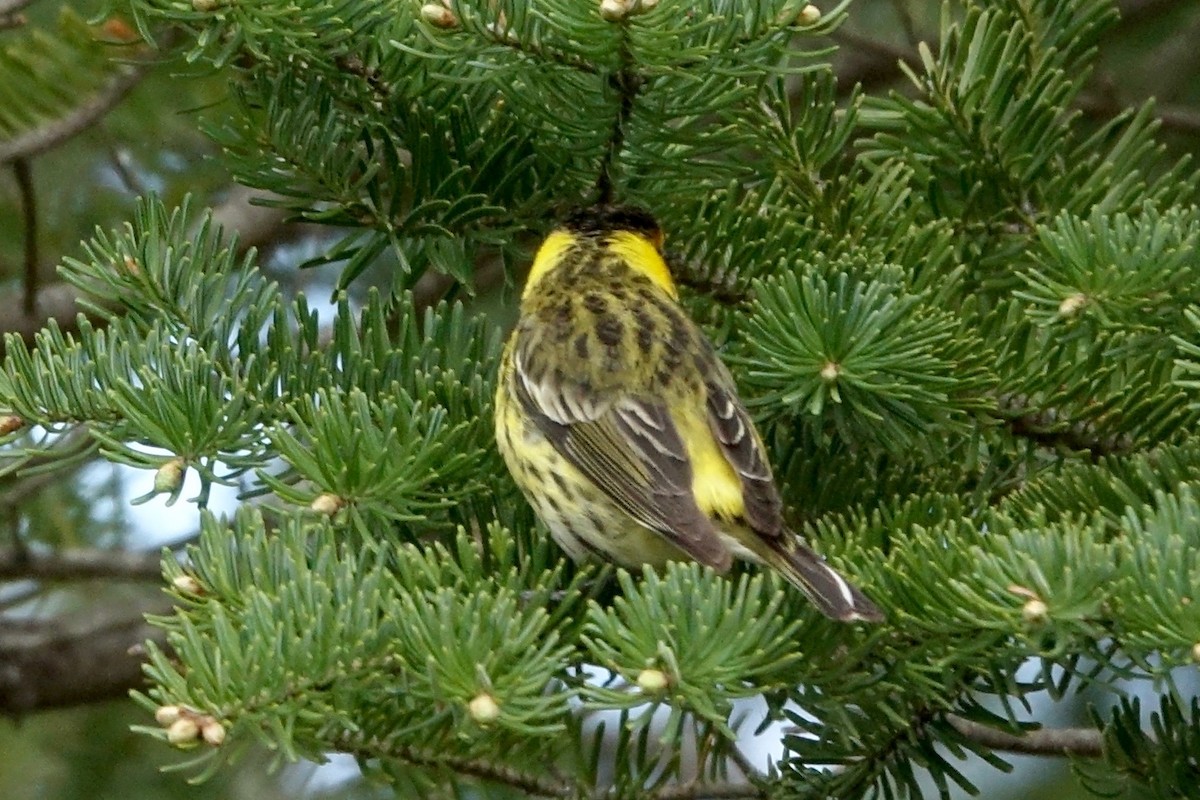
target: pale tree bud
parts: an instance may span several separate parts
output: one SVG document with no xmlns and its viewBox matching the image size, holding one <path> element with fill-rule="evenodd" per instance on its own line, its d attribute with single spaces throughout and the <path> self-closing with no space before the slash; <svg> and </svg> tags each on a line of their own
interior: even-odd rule
<svg viewBox="0 0 1200 800">
<path fill-rule="evenodd" d="M 496 700 L 489 694 L 484 692 L 473 698 L 468 704 L 468 710 L 472 718 L 480 724 L 486 724 L 492 722 L 500 716 L 500 707 Z"/>
<path fill-rule="evenodd" d="M 180 706 L 176 705 L 164 705 L 155 710 L 155 721 L 162 726 L 167 727 L 173 724 L 183 716 L 184 712 Z"/>
<path fill-rule="evenodd" d="M 636 681 L 638 686 L 645 692 L 656 694 L 662 692 L 670 684 L 667 675 L 659 669 L 644 669 L 638 675 Z"/>
<path fill-rule="evenodd" d="M 193 743 L 198 737 L 200 729 L 195 719 L 189 716 L 182 716 L 169 725 L 167 731 L 167 738 L 170 743 L 178 746 Z"/>
<path fill-rule="evenodd" d="M 796 18 L 795 23 L 800 26 L 805 27 L 815 25 L 821 18 L 821 10 L 812 4 L 806 4 L 800 11 Z"/>
<path fill-rule="evenodd" d="M 161 465 L 156 472 L 153 485 L 155 493 L 173 493 L 179 489 L 182 483 L 186 470 L 184 459 L 177 457 Z"/>
<path fill-rule="evenodd" d="M 345 500 L 340 496 L 330 493 L 323 493 L 314 499 L 310 505 L 311 510 L 327 516 L 332 516 L 342 509 L 346 504 Z"/>
<path fill-rule="evenodd" d="M 443 4 L 433 3 L 427 3 L 421 7 L 420 12 L 422 19 L 431 25 L 440 29 L 447 30 L 455 28 L 459 25 L 459 20 L 453 12 Z"/>
</svg>

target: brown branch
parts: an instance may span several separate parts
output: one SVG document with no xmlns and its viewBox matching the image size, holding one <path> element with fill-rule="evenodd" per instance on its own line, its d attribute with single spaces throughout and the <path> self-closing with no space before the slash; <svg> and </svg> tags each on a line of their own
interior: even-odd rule
<svg viewBox="0 0 1200 800">
<path fill-rule="evenodd" d="M 738 767 L 747 782 L 760 778 L 761 774 L 751 762 L 742 750 L 738 747 L 736 742 L 731 743 L 728 755 L 731 762 Z"/>
<path fill-rule="evenodd" d="M 36 192 L 33 181 L 31 164 L 28 158 L 19 158 L 11 162 L 20 197 L 23 222 L 24 276 L 23 299 L 22 311 L 27 315 L 31 315 L 35 312 L 39 278 L 38 266 L 40 259 L 38 251 L 38 222 Z"/>
<path fill-rule="evenodd" d="M 1013 436 L 1030 440 L 1039 446 L 1051 449 L 1064 447 L 1077 451 L 1086 451 L 1095 461 L 1104 456 L 1129 452 L 1134 444 L 1134 437 L 1128 433 L 1103 432 L 1097 421 L 1086 419 L 1070 420 L 1061 409 L 1053 406 L 1041 407 L 1031 404 L 1031 399 L 1025 394 L 1003 393 L 997 397 L 996 406 L 988 412 L 990 416 L 1002 423 Z"/>
<path fill-rule="evenodd" d="M 9 509 L 21 503 L 50 483 L 62 480 L 62 473 L 38 468 L 62 462 L 77 462 L 87 450 L 96 448 L 97 444 L 90 437 L 90 432 L 86 425 L 77 425 L 60 434 L 47 446 L 14 455 L 6 455 L 0 462 L 0 510 Z"/>
<path fill-rule="evenodd" d="M 235 184 L 224 192 L 221 202 L 212 208 L 212 223 L 221 227 L 227 237 L 237 234 L 237 251 L 242 255 L 252 247 L 260 252 L 259 264 L 263 259 L 261 254 L 277 246 L 304 238 L 327 235 L 328 229 L 318 224 L 295 221 L 288 210 L 268 204 L 273 200 L 280 199 L 279 195 Z"/>
<path fill-rule="evenodd" d="M 748 798 L 766 798 L 768 795 L 766 791 L 752 784 L 746 783 L 731 783 L 701 784 L 690 784 L 666 787 L 649 795 L 657 800 L 740 800 Z"/>
<path fill-rule="evenodd" d="M 0 143 L 0 165 L 37 155 L 51 149 L 86 129 L 120 103 L 127 95 L 155 65 L 154 61 L 146 59 L 137 63 L 120 67 L 113 78 L 103 87 L 66 115 Z"/>
<path fill-rule="evenodd" d="M 84 623 L 69 620 L 25 621 L 18 623 L 0 620 L 0 714 L 15 716 L 40 710 L 73 706 L 81 704 L 125 697 L 130 689 L 144 685 L 140 646 L 147 638 L 164 643 L 166 633 L 147 624 L 142 615 L 169 613 L 170 602 L 156 596 L 134 604 L 115 617 Z"/>
<path fill-rule="evenodd" d="M 254 197 L 264 197 L 263 193 L 234 185 L 223 202 L 213 208 L 212 220 L 230 234 L 237 233 L 240 253 L 251 247 L 262 250 L 279 243 L 313 233 L 317 226 L 286 223 L 287 211 L 252 203 Z M 78 331 L 78 314 L 82 311 L 77 302 L 82 293 L 66 282 L 54 282 L 43 287 L 37 292 L 32 313 L 27 311 L 16 292 L 0 294 L 0 333 L 9 332 L 18 334 L 26 345 L 32 346 L 36 334 L 42 330 L 50 319 L 55 319 L 65 334 Z M 0 340 L 0 360 L 5 356 L 4 343 Z M 103 322 L 99 317 L 88 316 L 95 325 Z"/>
<path fill-rule="evenodd" d="M 0 613 L 5 611 L 22 605 L 32 600 L 46 591 L 44 587 L 36 583 L 30 583 L 24 586 L 17 586 L 6 592 L 4 598 L 0 600 Z"/>
<path fill-rule="evenodd" d="M 1191 134 L 1200 133 L 1200 113 L 1190 108 L 1171 105 L 1159 105 L 1154 109 L 1163 129 Z"/>
<path fill-rule="evenodd" d="M 1191 134 L 1200 134 L 1200 112 L 1181 106 L 1156 104 L 1154 111 L 1162 130 Z M 1074 103 L 1088 118 L 1108 120 L 1127 110 L 1128 106 L 1124 105 L 1116 98 L 1110 96 L 1082 95 Z"/>
<path fill-rule="evenodd" d="M 25 15 L 18 13 L 21 9 L 31 4 L 33 0 L 0 0 L 0 29 L 14 28 L 23 25 L 27 21 Z"/>
<path fill-rule="evenodd" d="M 1072 756 L 1092 758 L 1101 758 L 1104 752 L 1103 734 L 1100 730 L 1092 728 L 1069 728 L 1059 729 L 1045 728 L 1014 734 L 965 719 L 949 713 L 945 718 L 951 727 L 966 739 L 994 750 L 1037 756 Z"/>
<path fill-rule="evenodd" d="M 335 744 L 338 750 L 361 757 L 398 759 L 419 767 L 449 769 L 456 773 L 512 787 L 532 796 L 555 798 L 559 797 L 566 798 L 576 796 L 572 788 L 567 782 L 551 780 L 481 759 L 469 759 L 451 755 L 430 753 L 417 748 L 401 745 L 387 746 L 377 740 L 363 741 L 361 737 L 346 732 Z"/>
<path fill-rule="evenodd" d="M 531 796 L 547 798 L 563 798 L 584 797 L 593 800 L 606 800 L 614 795 L 606 788 L 588 792 L 567 781 L 550 779 L 483 759 L 471 759 L 440 753 L 433 753 L 407 745 L 386 744 L 376 739 L 366 740 L 354 734 L 346 733 L 334 745 L 339 751 L 366 758 L 390 758 L 400 760 L 419 767 L 450 770 L 455 773 L 515 788 Z M 711 784 L 691 783 L 664 787 L 656 791 L 647 791 L 644 796 L 650 800 L 742 800 L 768 797 L 765 791 L 751 784 L 728 782 Z"/>
<path fill-rule="evenodd" d="M 1130 24 L 1138 23 L 1152 19 L 1161 14 L 1180 6 L 1179 0 L 1127 0 L 1117 3 L 1121 21 L 1121 28 L 1125 30 Z"/>
<path fill-rule="evenodd" d="M 619 49 L 621 68 L 608 78 L 609 85 L 618 92 L 619 105 L 613 120 L 608 140 L 595 184 L 596 203 L 607 204 L 612 202 L 616 182 L 613 175 L 617 162 L 625 145 L 626 131 L 633 112 L 634 103 L 646 80 L 635 68 L 635 60 L 630 47 L 628 29 L 622 26 L 622 37 Z"/>
<path fill-rule="evenodd" d="M 32 313 L 25 313 L 23 298 L 19 293 L 13 292 L 0 294 L 0 332 L 11 332 L 17 334 L 28 345 L 32 344 L 36 334 L 43 329 L 49 319 L 57 320 L 65 334 L 78 330 L 77 317 L 81 309 L 77 306 L 78 290 L 66 283 L 56 282 L 43 287 L 37 292 Z M 0 358 L 4 357 L 4 344 L 0 340 Z"/>
<path fill-rule="evenodd" d="M 918 44 L 921 38 L 917 32 L 915 22 L 905 0 L 892 0 L 891 4 L 896 15 L 904 32 L 906 41 L 911 47 L 915 48 Z"/>
<path fill-rule="evenodd" d="M 837 71 L 837 81 L 840 93 L 849 92 L 856 84 L 868 89 L 892 82 L 902 76 L 899 63 L 903 62 L 920 71 L 920 63 L 917 54 L 909 49 L 847 31 L 836 31 L 831 38 L 841 47 L 840 53 L 841 59 Z"/>
<path fill-rule="evenodd" d="M 59 581 L 98 579 L 110 579 L 162 581 L 161 556 L 155 552 L 137 552 L 83 548 L 66 549 L 48 554 L 33 553 L 19 548 L 2 548 L 0 552 L 0 579 L 25 579 Z"/>
</svg>

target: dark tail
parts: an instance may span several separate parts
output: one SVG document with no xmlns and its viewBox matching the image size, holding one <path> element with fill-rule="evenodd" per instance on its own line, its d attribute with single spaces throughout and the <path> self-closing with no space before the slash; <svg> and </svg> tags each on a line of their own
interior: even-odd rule
<svg viewBox="0 0 1200 800">
<path fill-rule="evenodd" d="M 883 612 L 857 588 L 845 579 L 812 550 L 803 544 L 794 540 L 790 542 L 779 541 L 772 551 L 779 561 L 774 565 L 812 601 L 821 613 L 834 620 L 879 622 L 885 619 Z"/>
</svg>

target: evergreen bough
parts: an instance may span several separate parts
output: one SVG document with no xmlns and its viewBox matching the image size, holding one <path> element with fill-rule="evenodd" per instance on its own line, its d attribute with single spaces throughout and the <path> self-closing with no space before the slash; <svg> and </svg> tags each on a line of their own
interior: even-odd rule
<svg viewBox="0 0 1200 800">
<path fill-rule="evenodd" d="M 391 284 L 355 303 L 341 290 L 329 315 L 285 296 L 201 214 L 148 197 L 126 228 L 97 236 L 61 273 L 94 299 L 75 336 L 50 325 L 30 348 L 10 336 L 0 376 L 0 407 L 47 434 L 10 433 L 8 454 L 39 453 L 56 435 L 82 426 L 100 456 L 157 472 L 151 493 L 178 497 L 186 470 L 201 477 L 200 507 L 216 483 L 267 499 L 225 520 L 201 511 L 200 537 L 185 561 L 164 560 L 179 610 L 155 622 L 169 632 L 170 652 L 152 647 L 143 702 L 166 726 L 145 729 L 196 752 L 183 766 L 205 773 L 259 741 L 288 759 L 345 751 L 401 794 L 418 796 L 468 780 L 542 796 L 916 796 L 923 771 L 944 796 L 953 784 L 972 790 L 958 759 L 969 752 L 1008 768 L 980 727 L 1036 749 L 1029 699 L 1143 682 L 1160 694 L 1147 730 L 1136 700 L 1096 709 L 1087 785 L 1106 791 L 1123 781 L 1157 797 L 1195 796 L 1200 710 L 1177 679 L 1200 659 L 1200 256 L 1195 174 L 1156 145 L 1152 104 L 1089 128 L 1071 108 L 1114 11 L 1100 0 L 947 3 L 938 44 L 923 47 L 907 93 L 838 101 L 822 38 L 843 20 L 844 5 L 816 18 L 793 0 L 604 3 L 564 0 L 421 3 L 132 0 L 144 36 L 181 27 L 183 57 L 229 73 L 234 112 L 211 130 L 236 176 L 300 218 L 336 227 L 337 239 L 320 261 L 341 262 L 343 290 L 383 257 L 394 261 Z M 510 483 L 491 444 L 491 399 L 501 331 L 470 308 L 473 275 L 490 260 L 514 274 L 560 209 L 606 195 L 649 207 L 662 219 L 689 305 L 720 343 L 761 423 L 795 524 L 889 612 L 885 625 L 852 628 L 827 622 L 769 574 L 718 577 L 691 564 L 615 579 L 563 563 Z M 761 697 L 769 720 L 787 721 L 787 757 L 747 786 L 729 781 L 741 758 L 733 699 Z M 462 302 L 431 304 L 409 292 L 429 272 L 445 273 L 468 290 Z"/>
</svg>

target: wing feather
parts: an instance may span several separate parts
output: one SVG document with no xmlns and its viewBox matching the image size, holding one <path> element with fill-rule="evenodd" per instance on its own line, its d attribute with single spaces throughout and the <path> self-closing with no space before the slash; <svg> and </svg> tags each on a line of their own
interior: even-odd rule
<svg viewBox="0 0 1200 800">
<path fill-rule="evenodd" d="M 529 368 L 530 352 L 516 354 L 517 396 L 528 415 L 549 442 L 599 489 L 641 525 L 660 534 L 697 561 L 723 571 L 729 568 L 733 556 L 721 539 L 711 520 L 699 510 L 692 492 L 692 468 L 685 445 L 665 405 L 650 400 L 619 394 L 596 398 L 576 382 Z"/>
<path fill-rule="evenodd" d="M 728 461 L 737 473 L 742 485 L 745 518 L 750 527 L 759 534 L 773 538 L 781 536 L 784 530 L 782 515 L 782 502 L 760 439 L 746 410 L 731 388 L 726 388 L 722 381 L 713 380 L 706 383 L 709 427 Z"/>
</svg>

